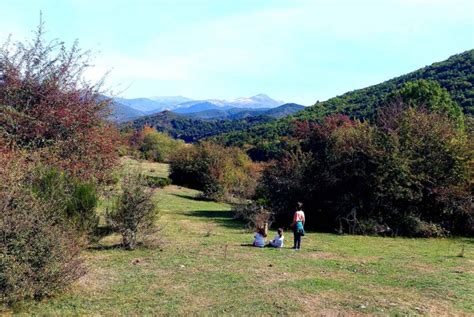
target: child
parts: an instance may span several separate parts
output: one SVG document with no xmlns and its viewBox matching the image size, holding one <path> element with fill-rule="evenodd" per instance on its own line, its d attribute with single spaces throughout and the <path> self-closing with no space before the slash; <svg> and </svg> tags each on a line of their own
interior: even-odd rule
<svg viewBox="0 0 474 317">
<path fill-rule="evenodd" d="M 253 243 L 253 246 L 258 247 L 264 247 L 265 245 L 265 240 L 266 236 L 264 228 L 258 228 L 257 232 L 255 236 L 255 239 Z"/>
<path fill-rule="evenodd" d="M 301 244 L 301 237 L 305 235 L 304 227 L 305 219 L 305 215 L 303 211 L 302 210 L 303 204 L 300 202 L 298 202 L 298 210 L 294 213 L 293 222 L 291 225 L 292 229 L 293 227 L 294 237 L 294 245 L 293 249 L 298 250 L 300 250 Z"/>
<path fill-rule="evenodd" d="M 277 234 L 274 238 L 274 239 L 269 242 L 268 247 L 281 248 L 283 247 L 284 236 L 283 235 L 283 229 L 281 228 L 279 228 L 277 232 Z"/>
</svg>

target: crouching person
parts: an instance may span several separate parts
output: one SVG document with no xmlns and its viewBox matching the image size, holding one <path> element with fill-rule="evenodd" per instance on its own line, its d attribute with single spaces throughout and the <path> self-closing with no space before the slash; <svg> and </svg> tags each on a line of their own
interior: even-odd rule
<svg viewBox="0 0 474 317">
<path fill-rule="evenodd" d="M 257 232 L 255 236 L 255 239 L 252 246 L 257 247 L 263 248 L 264 247 L 266 242 L 265 240 L 267 235 L 264 228 L 258 228 Z"/>
<path fill-rule="evenodd" d="M 284 241 L 283 230 L 282 228 L 279 228 L 276 235 L 273 240 L 271 240 L 267 246 L 270 247 L 278 248 L 282 248 L 283 246 Z"/>
</svg>

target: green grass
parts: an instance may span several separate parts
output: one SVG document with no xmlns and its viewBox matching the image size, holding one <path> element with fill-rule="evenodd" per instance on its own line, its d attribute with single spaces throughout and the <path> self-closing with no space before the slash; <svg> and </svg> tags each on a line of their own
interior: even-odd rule
<svg viewBox="0 0 474 317">
<path fill-rule="evenodd" d="M 309 233 L 303 238 L 302 250 L 296 252 L 289 249 L 292 240 L 290 232 L 285 234 L 286 244 L 284 249 L 259 249 L 241 245 L 252 243 L 252 234 L 243 230 L 243 225 L 231 219 L 230 206 L 226 204 L 199 200 L 197 191 L 169 185 L 166 189 L 156 190 L 156 198 L 161 210 L 160 224 L 163 228 L 164 243 L 161 248 L 126 251 L 115 248 L 85 251 L 84 255 L 89 272 L 68 292 L 41 302 L 26 302 L 14 308 L 13 313 L 40 315 L 148 315 L 227 314 L 243 315 L 252 314 L 306 314 L 361 313 L 399 315 L 429 314 L 434 315 L 457 314 L 474 314 L 474 240 L 465 238 L 439 239 L 416 239 L 355 236 L 340 236 L 331 234 Z M 162 164 L 146 163 L 143 167 L 152 173 L 165 173 L 168 169 Z M 109 236 L 100 241 L 104 247 L 119 242 L 118 236 Z M 463 244 L 465 246 L 464 257 L 457 257 Z M 126 164 L 139 164 L 127 158 Z"/>
<path fill-rule="evenodd" d="M 129 157 L 122 157 L 121 160 L 122 166 L 126 169 L 130 170 L 131 169 L 138 169 L 142 171 L 148 175 L 162 177 L 167 177 L 169 172 L 169 166 L 168 164 L 143 161 L 140 162 Z"/>
</svg>

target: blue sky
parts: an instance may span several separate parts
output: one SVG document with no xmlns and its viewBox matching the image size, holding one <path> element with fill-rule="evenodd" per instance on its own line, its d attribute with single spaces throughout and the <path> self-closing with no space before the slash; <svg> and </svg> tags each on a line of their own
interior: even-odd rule
<svg viewBox="0 0 474 317">
<path fill-rule="evenodd" d="M 94 67 L 87 75 L 93 80 L 110 70 L 106 85 L 123 97 L 140 97 L 182 95 L 193 98 L 219 98 L 228 99 L 265 93 L 276 99 L 308 105 L 354 89 L 365 87 L 411 71 L 474 47 L 474 1 L 454 0 L 360 0 L 356 1 L 252 0 L 171 0 L 167 1 L 123 0 L 72 0 L 68 1 L 0 0 L 0 40 L 11 34 L 16 41 L 30 37 L 42 10 L 49 37 L 59 38 L 69 43 L 78 38 L 81 48 L 94 50 Z"/>
</svg>

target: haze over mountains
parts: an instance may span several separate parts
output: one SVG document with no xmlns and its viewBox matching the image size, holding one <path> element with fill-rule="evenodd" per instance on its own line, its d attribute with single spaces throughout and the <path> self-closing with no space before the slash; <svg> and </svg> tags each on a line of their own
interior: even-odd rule
<svg viewBox="0 0 474 317">
<path fill-rule="evenodd" d="M 237 113 L 249 110 L 246 116 L 253 115 L 261 115 L 266 111 L 280 106 L 285 104 L 283 101 L 275 100 L 264 94 L 261 94 L 250 97 L 239 98 L 232 100 L 210 99 L 200 100 L 196 100 L 181 96 L 173 96 L 142 98 L 134 98 L 130 99 L 124 98 L 113 98 L 112 111 L 111 119 L 118 122 L 122 122 L 135 119 L 142 116 L 158 113 L 167 110 L 182 114 L 193 114 L 205 111 L 209 111 L 201 116 L 203 119 L 226 118 L 230 118 Z M 284 113 L 290 114 L 295 109 L 301 110 L 302 105 L 297 107 L 289 106 L 285 108 Z M 196 118 L 200 118 L 200 115 L 192 115 Z M 282 116 L 278 113 L 276 117 Z"/>
</svg>

